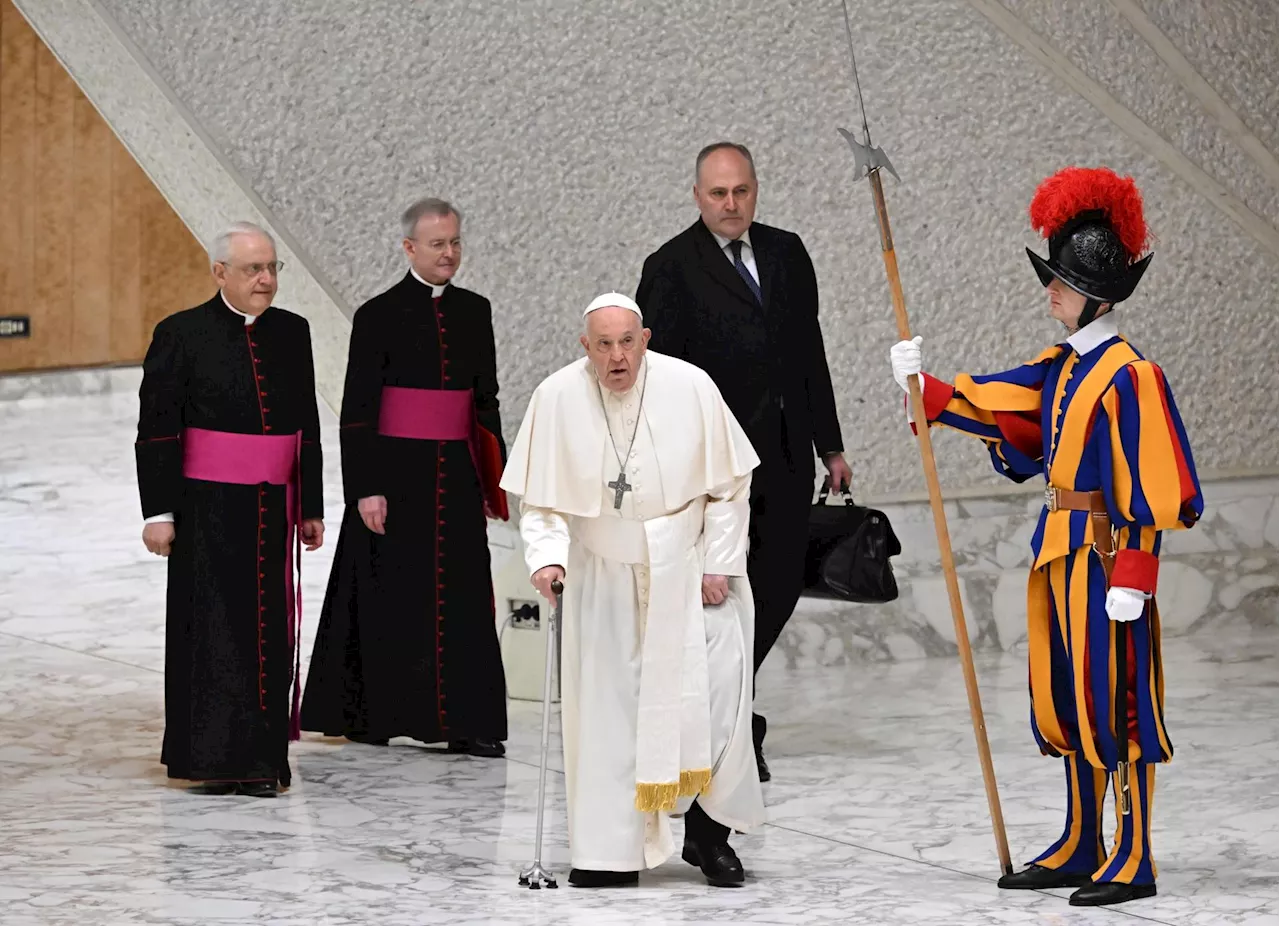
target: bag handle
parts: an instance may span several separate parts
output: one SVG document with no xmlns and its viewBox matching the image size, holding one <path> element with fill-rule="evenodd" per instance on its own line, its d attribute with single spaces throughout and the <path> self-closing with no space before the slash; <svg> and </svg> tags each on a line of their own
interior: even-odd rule
<svg viewBox="0 0 1280 926">
<path fill-rule="evenodd" d="M 824 477 L 821 490 L 818 497 L 817 504 L 826 504 L 830 494 L 831 486 L 831 478 L 829 474 Z M 846 485 L 841 487 L 840 492 L 847 507 L 856 507 L 849 487 Z"/>
</svg>

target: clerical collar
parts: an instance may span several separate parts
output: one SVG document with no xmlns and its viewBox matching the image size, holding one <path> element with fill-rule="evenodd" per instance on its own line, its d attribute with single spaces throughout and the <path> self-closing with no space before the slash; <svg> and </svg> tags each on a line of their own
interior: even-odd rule
<svg viewBox="0 0 1280 926">
<path fill-rule="evenodd" d="M 432 297 L 437 298 L 441 296 L 448 284 L 434 284 L 430 283 L 420 276 L 414 268 L 410 267 L 410 272 L 413 278 L 423 285 L 429 287 L 432 291 Z"/>
<path fill-rule="evenodd" d="M 1067 338 L 1067 344 L 1079 355 L 1083 357 L 1113 338 L 1119 335 L 1118 325 L 1115 310 L 1114 309 L 1099 317 Z"/>
<path fill-rule="evenodd" d="M 241 311 L 235 308 L 226 298 L 224 292 L 220 289 L 219 294 L 225 306 L 233 312 L 243 318 L 246 327 L 254 324 L 258 317 Z"/>
<path fill-rule="evenodd" d="M 712 231 L 712 234 L 722 251 L 726 250 L 729 246 L 732 240 Z M 753 247 L 750 239 L 749 228 L 736 240 L 741 241 L 746 249 L 753 251 Z"/>
</svg>

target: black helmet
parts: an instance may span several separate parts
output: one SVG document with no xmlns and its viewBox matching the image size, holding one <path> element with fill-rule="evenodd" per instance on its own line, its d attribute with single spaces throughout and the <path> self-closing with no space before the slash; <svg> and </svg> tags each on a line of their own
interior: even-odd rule
<svg viewBox="0 0 1280 926">
<path fill-rule="evenodd" d="M 1140 257 L 1147 244 L 1147 230 L 1143 216 L 1141 197 L 1132 178 L 1122 178 L 1106 168 L 1067 168 L 1042 182 L 1029 208 L 1033 227 L 1049 240 L 1049 256 L 1047 260 L 1028 248 L 1026 252 L 1043 286 L 1048 286 L 1055 277 L 1088 299 L 1080 326 L 1091 321 L 1102 303 L 1118 303 L 1131 296 L 1154 255 Z"/>
</svg>

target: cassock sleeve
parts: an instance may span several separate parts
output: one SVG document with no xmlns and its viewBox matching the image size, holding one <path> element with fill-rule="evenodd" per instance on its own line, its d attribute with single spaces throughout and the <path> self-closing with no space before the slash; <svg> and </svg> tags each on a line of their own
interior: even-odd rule
<svg viewBox="0 0 1280 926">
<path fill-rule="evenodd" d="M 570 540 L 569 526 L 565 517 L 552 509 L 527 506 L 522 503 L 519 529 L 525 549 L 525 560 L 531 576 L 542 568 L 555 565 L 567 569 Z"/>
<path fill-rule="evenodd" d="M 481 353 L 473 385 L 473 391 L 477 418 L 480 426 L 490 433 L 497 443 L 501 461 L 505 466 L 507 451 L 502 435 L 499 400 L 499 386 L 497 374 L 496 347 L 492 319 L 492 306 L 486 298 L 483 302 L 480 325 L 480 343 L 478 347 Z"/>
<path fill-rule="evenodd" d="M 931 426 L 945 426 L 982 440 L 987 447 L 995 470 L 1011 480 L 1020 483 L 1043 472 L 1043 445 L 1040 418 L 1042 388 L 1050 365 L 1060 352 L 1059 348 L 1051 348 L 1033 361 L 1003 373 L 980 376 L 961 375 L 954 386 L 922 373 L 925 410 Z"/>
<path fill-rule="evenodd" d="M 304 353 L 303 358 L 303 399 L 305 403 L 302 424 L 301 469 L 302 515 L 303 519 L 316 519 L 324 517 L 323 488 L 323 459 L 315 382 L 314 361 L 309 323 L 303 318 Z"/>
<path fill-rule="evenodd" d="M 139 391 L 140 409 L 135 455 L 142 514 L 146 518 L 177 511 L 182 493 L 182 473 L 183 457 L 181 440 L 186 381 L 185 356 L 175 323 L 171 317 L 157 324 L 143 364 L 143 380 Z"/>
<path fill-rule="evenodd" d="M 796 282 L 795 304 L 802 308 L 803 339 L 806 345 L 803 355 L 806 364 L 805 379 L 809 411 L 813 424 L 812 441 L 818 456 L 844 451 L 837 409 L 818 313 L 819 299 L 817 281 L 811 259 L 798 236 L 796 240 L 798 254 L 795 259 L 798 275 Z"/>
<path fill-rule="evenodd" d="M 710 493 L 704 516 L 704 541 L 705 549 L 703 575 L 746 576 L 750 508 L 749 502 L 751 478 L 749 473 Z"/>
<path fill-rule="evenodd" d="M 386 360 L 386 352 L 375 315 L 367 302 L 354 314 L 340 421 L 340 439 L 345 503 L 354 504 L 363 498 L 383 494 L 379 470 L 378 423 Z"/>
<path fill-rule="evenodd" d="M 671 261 L 663 259 L 658 251 L 646 258 L 635 300 L 641 309 L 644 324 L 651 332 L 649 347 L 658 352 L 691 362 L 688 352 L 688 337 L 685 321 L 690 303 L 683 294 L 679 267 Z"/>
<path fill-rule="evenodd" d="M 1120 371 L 1102 399 L 1095 428 L 1104 490 L 1113 521 L 1118 528 L 1117 551 L 1111 582 L 1113 586 L 1132 588 L 1152 595 L 1156 590 L 1161 531 L 1191 528 L 1202 515 L 1204 504 L 1188 440 L 1170 389 L 1160 367 L 1148 361 L 1135 361 Z"/>
</svg>

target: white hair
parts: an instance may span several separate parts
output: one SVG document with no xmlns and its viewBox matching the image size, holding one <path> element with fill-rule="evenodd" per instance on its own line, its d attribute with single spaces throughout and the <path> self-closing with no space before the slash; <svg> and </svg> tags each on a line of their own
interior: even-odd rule
<svg viewBox="0 0 1280 926">
<path fill-rule="evenodd" d="M 458 209 L 446 200 L 435 198 L 426 198 L 413 202 L 401 215 L 401 228 L 404 238 L 412 239 L 416 231 L 417 225 L 422 218 L 429 215 L 445 217 L 452 215 L 456 217 L 460 228 L 462 220 L 462 216 Z"/>
<path fill-rule="evenodd" d="M 249 235 L 260 236 L 265 239 L 275 248 L 275 241 L 272 235 L 265 229 L 253 223 L 241 221 L 228 226 L 214 238 L 209 253 L 211 266 L 217 263 L 226 263 L 230 256 L 231 240 L 238 235 Z"/>
</svg>

